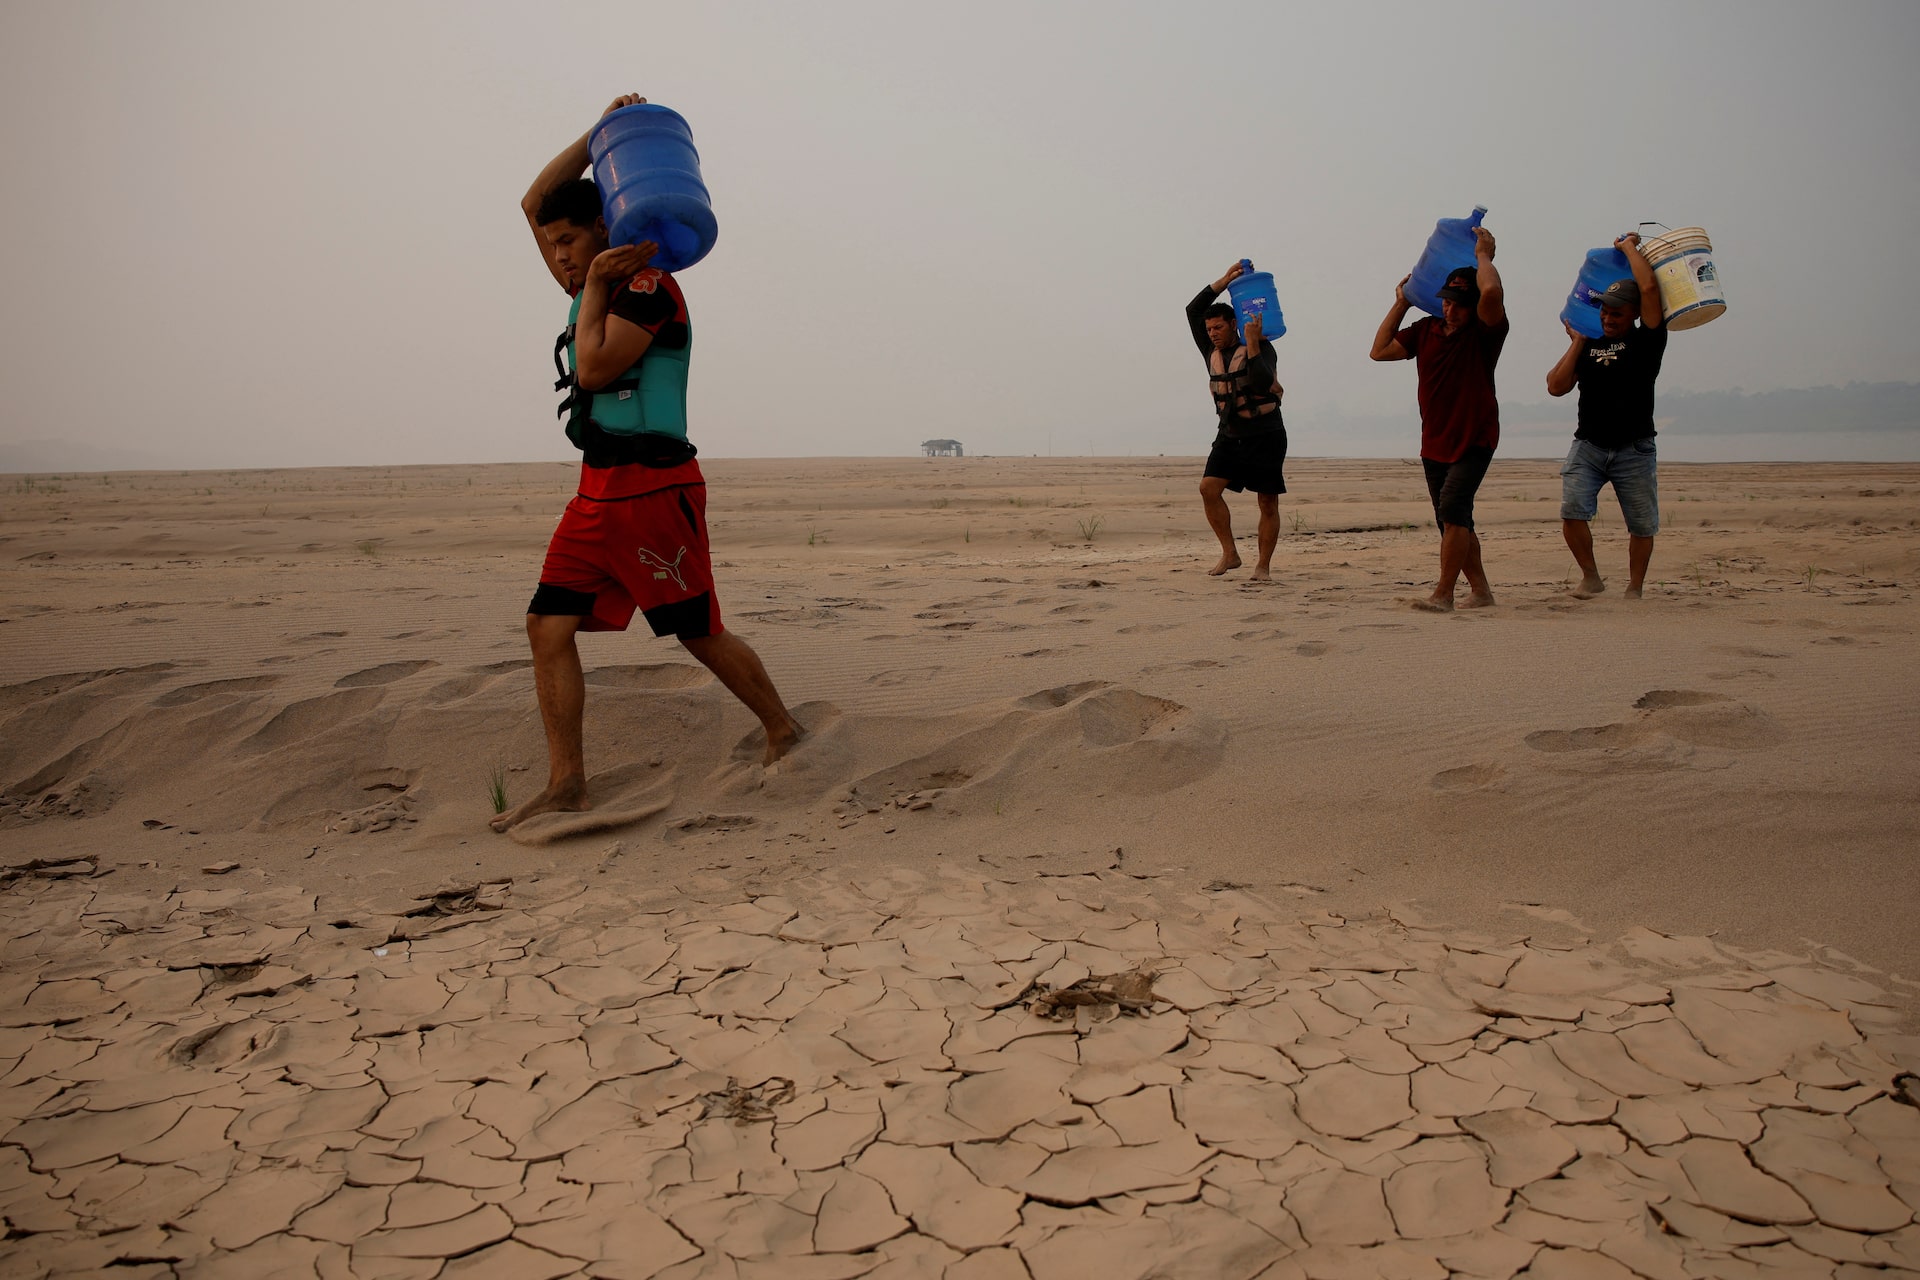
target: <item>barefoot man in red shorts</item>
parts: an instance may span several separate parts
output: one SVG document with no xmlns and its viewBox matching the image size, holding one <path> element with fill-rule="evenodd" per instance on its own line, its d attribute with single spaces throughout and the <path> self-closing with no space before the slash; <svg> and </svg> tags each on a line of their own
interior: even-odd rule
<svg viewBox="0 0 1920 1280">
<path fill-rule="evenodd" d="M 527 618 L 537 694 L 548 745 L 550 772 L 546 790 L 490 823 L 499 832 L 541 813 L 589 809 L 582 739 L 585 688 L 576 632 L 626 629 L 637 609 L 657 636 L 672 634 L 761 720 L 766 732 L 765 763 L 781 759 L 803 735 L 754 650 L 723 627 L 714 589 L 705 521 L 705 484 L 686 434 L 685 392 L 692 333 L 680 288 L 670 275 L 647 265 L 658 248 L 650 243 L 610 249 L 599 190 L 582 173 L 590 162 L 585 134 L 547 165 L 521 202 L 548 270 L 573 299 L 568 328 L 554 347 L 569 438 L 584 454 L 579 487 L 553 536 Z M 645 100 L 626 94 L 609 111 Z"/>
</svg>

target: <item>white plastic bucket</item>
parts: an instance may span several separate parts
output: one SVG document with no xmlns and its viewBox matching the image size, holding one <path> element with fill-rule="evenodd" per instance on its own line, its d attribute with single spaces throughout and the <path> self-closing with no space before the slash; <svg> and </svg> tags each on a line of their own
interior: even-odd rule
<svg viewBox="0 0 1920 1280">
<path fill-rule="evenodd" d="M 1703 227 L 1690 227 L 1642 237 L 1640 248 L 1652 268 L 1660 291 L 1665 325 L 1671 330 L 1684 330 L 1706 324 L 1726 310 L 1726 300 L 1712 257 L 1712 245 Z"/>
</svg>

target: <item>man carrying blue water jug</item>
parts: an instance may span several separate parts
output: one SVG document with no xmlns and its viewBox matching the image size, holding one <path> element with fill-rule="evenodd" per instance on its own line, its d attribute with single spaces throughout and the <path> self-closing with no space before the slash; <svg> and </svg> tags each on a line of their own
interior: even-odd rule
<svg viewBox="0 0 1920 1280">
<path fill-rule="evenodd" d="M 1590 523 L 1596 514 L 1600 488 L 1611 483 L 1629 534 L 1629 583 L 1624 593 L 1627 599 L 1640 599 L 1659 523 L 1654 416 L 1655 382 L 1660 371 L 1667 340 L 1662 299 L 1650 264 L 1639 248 L 1639 236 L 1631 232 L 1614 242 L 1627 261 L 1632 278 L 1615 281 L 1598 296 L 1603 337 L 1591 340 L 1563 321 L 1571 345 L 1545 379 L 1549 394 L 1559 398 L 1579 386 L 1577 430 L 1563 469 L 1562 525 L 1564 537 L 1583 575 L 1572 595 L 1585 600 L 1605 590 L 1595 557 Z"/>
<path fill-rule="evenodd" d="M 1464 574 L 1470 591 L 1458 608 L 1486 607 L 1495 603 L 1484 569 L 1473 517 L 1475 495 L 1487 472 L 1500 437 L 1494 370 L 1509 331 L 1502 281 L 1493 263 L 1496 242 L 1489 230 L 1475 226 L 1475 266 L 1453 269 L 1438 292 L 1442 315 L 1424 317 L 1405 328 L 1400 327 L 1411 304 L 1404 291 L 1411 274 L 1396 286 L 1394 303 L 1378 329 L 1370 355 L 1374 361 L 1415 360 L 1418 374 L 1418 400 L 1422 422 L 1421 456 L 1435 516 L 1442 533 L 1439 581 L 1430 596 L 1412 601 L 1413 607 L 1430 612 L 1453 611 L 1457 580 Z"/>
<path fill-rule="evenodd" d="M 1278 497 L 1286 491 L 1283 473 L 1288 441 L 1280 409 L 1283 389 L 1277 378 L 1277 356 L 1273 344 L 1264 338 L 1260 315 L 1251 316 L 1241 337 L 1234 307 L 1213 300 L 1246 270 L 1239 262 L 1187 304 L 1186 313 L 1193 339 L 1206 361 L 1219 425 L 1200 483 L 1204 512 L 1221 546 L 1221 558 L 1207 573 L 1216 577 L 1241 566 L 1224 491 L 1254 491 L 1258 506 L 1258 559 L 1249 579 L 1268 582 L 1279 531 Z"/>
<path fill-rule="evenodd" d="M 638 610 L 656 636 L 672 634 L 760 719 L 766 731 L 765 764 L 783 757 L 803 735 L 753 649 L 722 626 L 714 587 L 705 519 L 706 489 L 686 428 L 684 392 L 692 336 L 684 297 L 672 275 L 647 265 L 659 248 L 652 242 L 611 249 L 598 186 L 580 175 L 589 165 L 589 139 L 585 134 L 546 166 L 521 202 L 546 267 L 573 300 L 572 315 L 554 350 L 569 440 L 584 453 L 578 489 L 554 531 L 526 620 L 551 771 L 544 791 L 490 823 L 499 832 L 540 814 L 590 809 L 582 742 L 585 683 L 576 638 L 578 631 L 625 630 Z M 609 113 L 645 100 L 625 94 L 608 108 Z"/>
</svg>

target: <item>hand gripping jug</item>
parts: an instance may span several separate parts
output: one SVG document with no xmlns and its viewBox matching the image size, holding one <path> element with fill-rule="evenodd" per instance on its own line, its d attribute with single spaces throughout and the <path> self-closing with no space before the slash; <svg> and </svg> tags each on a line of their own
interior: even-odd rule
<svg viewBox="0 0 1920 1280">
<path fill-rule="evenodd" d="M 1631 270 L 1625 255 L 1619 249 L 1608 247 L 1589 250 L 1560 315 L 1561 319 L 1587 338 L 1598 341 L 1603 335 L 1598 295 L 1617 280 L 1631 278 Z"/>
<path fill-rule="evenodd" d="M 671 273 L 695 264 L 709 252 L 717 236 L 717 226 L 687 123 L 678 113 L 657 104 L 644 103 L 627 106 L 606 115 L 589 135 L 589 147 L 594 178 L 600 189 L 611 245 L 624 246 L 651 239 L 661 247 L 649 264 Z"/>
<path fill-rule="evenodd" d="M 1477 205 L 1469 217 L 1439 219 L 1409 278 L 1403 292 L 1410 303 L 1431 315 L 1439 316 L 1441 308 L 1437 294 L 1450 272 L 1459 267 L 1471 267 L 1476 265 L 1474 228 L 1480 226 L 1487 210 Z"/>
<path fill-rule="evenodd" d="M 1230 301 L 1238 315 L 1238 334 L 1244 342 L 1247 322 L 1256 315 L 1261 317 L 1263 337 L 1270 341 L 1284 335 L 1286 327 L 1271 273 L 1253 271 L 1249 260 L 1241 259 L 1243 274 L 1228 285 Z"/>
</svg>

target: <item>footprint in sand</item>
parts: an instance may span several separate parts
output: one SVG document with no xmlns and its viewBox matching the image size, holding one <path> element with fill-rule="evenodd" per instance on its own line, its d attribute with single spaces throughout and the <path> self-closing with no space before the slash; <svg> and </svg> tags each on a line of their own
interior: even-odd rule
<svg viewBox="0 0 1920 1280">
<path fill-rule="evenodd" d="M 1528 734 L 1523 742 L 1531 749 L 1550 754 L 1600 753 L 1596 765 L 1604 772 L 1664 770 L 1678 768 L 1726 768 L 1733 762 L 1730 757 L 1697 758 L 1693 748 L 1713 748 L 1731 752 L 1770 746 L 1784 739 L 1784 730 L 1765 712 L 1720 693 L 1684 690 L 1652 690 L 1633 704 L 1642 714 L 1634 721 L 1562 730 L 1541 730 Z"/>
<path fill-rule="evenodd" d="M 1788 653 L 1747 646 L 1736 646 L 1716 645 L 1709 647 L 1709 651 L 1744 658 L 1773 659 L 1786 659 L 1790 657 Z"/>
<path fill-rule="evenodd" d="M 937 664 L 919 667 L 883 670 L 867 677 L 865 683 L 878 687 L 892 687 L 908 684 L 921 683 L 938 675 L 945 669 Z"/>
<path fill-rule="evenodd" d="M 1307 641 L 1296 646 L 1296 652 L 1302 657 L 1321 657 L 1330 651 L 1332 645 L 1322 641 Z"/>
<path fill-rule="evenodd" d="M 1702 705 L 1733 700 L 1727 695 L 1710 692 L 1678 690 L 1653 690 L 1643 695 L 1633 704 L 1637 709 L 1650 710 Z"/>
<path fill-rule="evenodd" d="M 579 836 L 601 833 L 631 825 L 652 817 L 665 810 L 671 801 L 667 796 L 639 801 L 614 802 L 582 813 L 557 813 L 541 814 L 513 826 L 507 833 L 516 843 L 536 847 Z"/>
<path fill-rule="evenodd" d="M 1290 633 L 1275 629 L 1249 629 L 1230 634 L 1230 639 L 1235 641 L 1248 642 L 1277 641 L 1287 639 Z"/>
<path fill-rule="evenodd" d="M 334 687 L 343 689 L 370 686 L 380 686 L 396 682 L 423 670 L 437 666 L 437 661 L 419 660 L 390 662 L 345 675 L 336 681 Z"/>
<path fill-rule="evenodd" d="M 1530 733 L 1524 739 L 1525 745 L 1537 751 L 1556 753 L 1606 749 L 1631 746 L 1642 738 L 1631 726 L 1621 723 L 1587 727 L 1564 730 L 1541 730 Z"/>
<path fill-rule="evenodd" d="M 596 668 L 585 673 L 585 682 L 592 686 L 653 691 L 669 691 L 701 687 L 713 683 L 715 677 L 704 667 L 681 663 L 614 665 Z"/>
<path fill-rule="evenodd" d="M 158 709 L 184 705 L 210 697 L 248 693 L 270 688 L 280 683 L 282 677 L 273 675 L 224 679 L 181 686 L 155 699 L 152 705 Z"/>
<path fill-rule="evenodd" d="M 1141 668 L 1141 673 L 1149 675 L 1175 671 L 1221 668 L 1233 663 L 1244 661 L 1243 657 L 1236 656 L 1226 661 L 1205 658 L 1201 658 L 1177 662 L 1157 664 Z"/>
<path fill-rule="evenodd" d="M 1042 710 L 1062 707 L 1089 693 L 1112 687 L 1110 682 L 1096 680 L 1064 685 L 1044 690 L 1018 699 L 1016 705 L 1027 709 Z"/>
<path fill-rule="evenodd" d="M 973 723 L 928 752 L 862 776 L 850 786 L 854 794 L 886 798 L 937 787 L 946 789 L 945 806 L 957 808 L 1056 796 L 1062 789 L 1111 794 L 1153 794 L 1182 786 L 1214 770 L 1223 756 L 1227 734 L 1223 724 L 1180 703 L 1102 681 L 1083 681 L 1047 688 L 1006 703 L 989 704 L 959 719 Z"/>
<path fill-rule="evenodd" d="M 1444 770 L 1433 775 L 1430 784 L 1436 791 L 1457 792 L 1480 790 L 1492 786 L 1506 777 L 1506 769 L 1494 764 L 1476 764 Z"/>
</svg>

